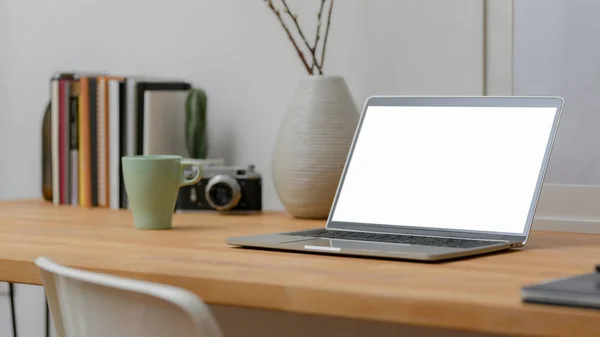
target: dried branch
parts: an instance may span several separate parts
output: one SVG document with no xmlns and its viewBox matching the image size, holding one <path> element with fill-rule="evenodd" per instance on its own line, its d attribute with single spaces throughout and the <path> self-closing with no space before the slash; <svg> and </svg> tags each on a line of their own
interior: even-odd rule
<svg viewBox="0 0 600 337">
<path fill-rule="evenodd" d="M 272 0 L 266 0 L 268 6 L 273 12 L 276 16 L 284 29 L 297 52 L 303 63 L 308 73 L 312 75 L 313 72 L 312 72 L 311 68 L 307 62 L 302 51 L 301 50 L 294 39 L 290 31 L 283 20 L 278 9 L 275 8 L 272 2 Z M 311 53 L 314 55 L 314 52 Z"/>
<path fill-rule="evenodd" d="M 334 5 L 334 0 L 331 0 L 328 15 L 327 21 L 326 30 L 323 42 L 323 46 L 320 65 L 322 69 L 322 67 L 324 62 L 325 54 L 326 47 L 329 30 L 331 21 L 333 5 Z"/>
<path fill-rule="evenodd" d="M 316 59 L 316 45 L 315 47 L 311 47 L 302 30 L 297 19 L 297 15 L 293 14 L 287 4 L 286 0 L 281 0 L 282 3 L 285 8 L 285 12 L 289 15 L 295 25 L 300 36 L 309 50 L 313 58 L 313 65 L 315 65 L 319 71 L 320 74 L 322 74 L 322 70 Z M 312 70 L 313 68 L 311 66 L 311 73 L 312 75 Z"/>
<path fill-rule="evenodd" d="M 326 0 L 321 0 L 321 3 L 319 11 L 317 15 L 317 19 L 318 21 L 317 25 L 315 41 L 314 44 L 313 49 L 315 53 L 316 54 L 319 40 L 320 40 L 320 33 L 322 22 L 322 15 L 324 7 Z M 313 57 L 313 63 L 310 70 L 314 71 L 314 69 L 317 63 L 316 55 Z M 321 73 L 322 75 L 322 69 L 320 69 Z"/>
</svg>

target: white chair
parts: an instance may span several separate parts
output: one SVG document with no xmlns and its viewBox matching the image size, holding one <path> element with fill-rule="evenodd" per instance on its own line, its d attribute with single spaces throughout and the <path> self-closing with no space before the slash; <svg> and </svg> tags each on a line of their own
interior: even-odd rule
<svg viewBox="0 0 600 337">
<path fill-rule="evenodd" d="M 54 324 L 58 337 L 205 337 L 221 337 L 221 331 L 210 310 L 204 302 L 194 294 L 186 290 L 170 286 L 97 273 L 62 266 L 45 257 L 40 257 L 34 262 L 41 270 L 42 279 Z"/>
</svg>

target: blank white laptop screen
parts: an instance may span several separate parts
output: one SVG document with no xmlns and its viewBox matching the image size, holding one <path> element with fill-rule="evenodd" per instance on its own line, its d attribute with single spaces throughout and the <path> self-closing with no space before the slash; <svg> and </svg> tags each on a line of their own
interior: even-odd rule
<svg viewBox="0 0 600 337">
<path fill-rule="evenodd" d="M 331 221 L 448 229 L 523 234 L 557 110 L 553 107 L 445 107 L 369 106 L 365 114 L 337 199 Z"/>
</svg>

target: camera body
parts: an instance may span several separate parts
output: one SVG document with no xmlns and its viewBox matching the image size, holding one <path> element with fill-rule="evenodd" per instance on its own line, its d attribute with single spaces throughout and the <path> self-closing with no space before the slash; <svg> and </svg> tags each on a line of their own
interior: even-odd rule
<svg viewBox="0 0 600 337">
<path fill-rule="evenodd" d="M 214 165 L 208 165 L 203 168 L 203 172 L 201 180 L 197 184 L 180 187 L 176 208 L 177 210 L 214 210 L 221 212 L 243 212 L 262 211 L 262 176 L 254 170 L 254 165 L 242 166 Z M 185 172 L 185 176 L 194 174 L 191 172 Z"/>
</svg>

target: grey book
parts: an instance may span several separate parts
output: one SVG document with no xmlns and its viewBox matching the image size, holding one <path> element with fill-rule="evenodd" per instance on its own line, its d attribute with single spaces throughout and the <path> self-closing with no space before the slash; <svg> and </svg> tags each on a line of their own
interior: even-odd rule
<svg viewBox="0 0 600 337">
<path fill-rule="evenodd" d="M 547 281 L 537 284 L 523 287 L 521 293 L 523 302 L 568 306 L 600 309 L 600 273 L 595 272 L 586 274 L 556 279 Z"/>
</svg>

